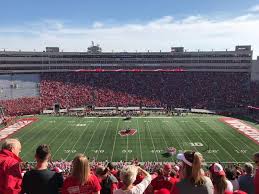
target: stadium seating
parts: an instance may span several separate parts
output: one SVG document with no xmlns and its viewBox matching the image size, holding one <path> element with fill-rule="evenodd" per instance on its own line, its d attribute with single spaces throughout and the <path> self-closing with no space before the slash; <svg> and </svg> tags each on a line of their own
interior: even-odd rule
<svg viewBox="0 0 259 194">
<path fill-rule="evenodd" d="M 31 114 L 38 113 L 43 109 L 52 108 L 54 103 L 59 103 L 63 108 L 79 107 L 88 104 L 99 106 L 143 106 L 162 107 L 160 106 L 213 109 L 223 109 L 228 108 L 243 107 L 248 105 L 251 99 L 257 104 L 259 100 L 255 100 L 249 97 L 250 78 L 248 73 L 198 72 L 177 72 L 165 73 L 132 72 L 128 73 L 122 72 L 108 72 L 94 73 L 78 72 L 72 73 L 45 73 L 41 74 L 40 89 L 40 97 L 27 97 L 15 99 L 3 100 L 0 103 L 6 110 L 8 114 Z M 252 94 L 258 96 L 258 89 L 252 89 Z M 252 87 L 258 88 L 258 84 Z"/>
</svg>

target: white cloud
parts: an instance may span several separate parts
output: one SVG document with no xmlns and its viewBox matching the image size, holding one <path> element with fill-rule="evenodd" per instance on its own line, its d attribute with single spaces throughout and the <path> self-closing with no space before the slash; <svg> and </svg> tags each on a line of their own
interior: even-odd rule
<svg viewBox="0 0 259 194">
<path fill-rule="evenodd" d="M 259 12 L 259 4 L 257 5 L 256 5 L 250 8 L 248 11 L 255 12 Z"/>
<path fill-rule="evenodd" d="M 47 20 L 34 24 L 28 24 L 18 27 L 13 26 L 11 27 L 0 27 L 0 37 L 1 47 L 5 47 L 8 50 L 43 50 L 47 46 L 58 46 L 65 51 L 85 51 L 92 41 L 100 44 L 104 51 L 121 51 L 125 50 L 130 51 L 160 51 L 169 51 L 171 46 L 183 46 L 188 50 L 222 50 L 229 49 L 233 50 L 235 45 L 252 44 L 254 51 L 254 59 L 259 53 L 259 14 L 255 13 L 250 13 L 231 18 L 223 19 L 218 19 L 201 16 L 191 16 L 178 20 L 170 16 L 167 16 L 143 23 L 131 23 L 120 25 L 107 25 L 101 22 L 94 22 L 92 26 L 88 27 L 72 27 L 61 21 L 53 20 Z"/>
<path fill-rule="evenodd" d="M 93 28 L 102 28 L 103 27 L 103 23 L 99 22 L 94 22 L 93 24 Z"/>
</svg>

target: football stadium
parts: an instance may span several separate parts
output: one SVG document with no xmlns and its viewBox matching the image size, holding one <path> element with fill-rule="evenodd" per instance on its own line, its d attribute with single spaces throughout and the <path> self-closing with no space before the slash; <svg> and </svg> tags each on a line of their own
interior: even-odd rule
<svg viewBox="0 0 259 194">
<path fill-rule="evenodd" d="M 0 194 L 259 194 L 259 0 L 230 0 L 226 1 L 182 0 L 156 1 L 139 0 L 123 1 L 112 0 L 106 1 L 54 1 L 49 0 L 41 1 L 30 0 L 26 1 L 1 1 L 0 22 Z"/>
<path fill-rule="evenodd" d="M 243 163 L 252 161 L 252 155 L 259 149 L 258 112 L 259 99 L 257 82 L 251 79 L 253 66 L 259 62 L 253 59 L 251 45 L 237 46 L 233 51 L 204 51 L 188 52 L 182 47 L 172 47 L 170 52 L 102 52 L 101 46 L 92 44 L 86 52 L 60 52 L 58 47 L 47 47 L 44 52 L 0 51 L 0 99 L 1 123 L 0 140 L 2 141 L 8 137 L 18 138 L 23 146 L 21 156 L 24 161 L 34 162 L 34 151 L 39 144 L 50 144 L 52 152 L 52 159 L 56 161 L 60 160 L 71 161 L 76 153 L 84 153 L 91 159 L 98 161 L 111 161 L 116 162 L 137 160 L 143 162 L 151 161 L 155 162 L 176 161 L 175 154 L 190 150 L 201 152 L 208 163 L 216 162 L 227 163 Z"/>
</svg>

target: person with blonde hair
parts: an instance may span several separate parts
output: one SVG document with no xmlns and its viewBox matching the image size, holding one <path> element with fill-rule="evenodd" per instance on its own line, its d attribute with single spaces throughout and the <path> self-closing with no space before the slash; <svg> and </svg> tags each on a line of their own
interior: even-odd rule
<svg viewBox="0 0 259 194">
<path fill-rule="evenodd" d="M 181 153 L 177 155 L 177 159 L 181 161 L 180 170 L 180 182 L 176 183 L 173 187 L 170 194 L 213 194 L 214 190 L 213 185 L 209 177 L 206 177 L 202 168 L 203 159 L 202 155 L 198 152 L 190 151 L 186 151 L 185 153 Z"/>
<path fill-rule="evenodd" d="M 2 144 L 2 148 L 0 152 L 0 193 L 3 194 L 17 194 L 21 192 L 22 176 L 20 165 L 22 161 L 19 157 L 19 153 L 21 152 L 21 144 L 19 140 L 17 139 L 5 139 Z"/>
<path fill-rule="evenodd" d="M 62 194 L 82 194 L 80 193 L 89 194 L 100 194 L 101 187 L 98 179 L 94 174 L 90 172 L 90 168 L 88 160 L 86 156 L 82 154 L 77 154 L 79 155 L 76 155 L 72 162 L 72 171 L 70 176 L 66 179 L 65 180 L 62 189 Z"/>
<path fill-rule="evenodd" d="M 120 189 L 114 191 L 114 194 L 143 194 L 146 189 L 151 182 L 151 177 L 149 173 L 141 168 L 137 166 L 130 165 L 125 167 L 120 171 L 120 180 L 122 181 L 123 185 Z M 145 176 L 143 180 L 138 184 L 134 186 L 133 184 L 135 181 L 138 173 L 142 173 Z"/>
</svg>

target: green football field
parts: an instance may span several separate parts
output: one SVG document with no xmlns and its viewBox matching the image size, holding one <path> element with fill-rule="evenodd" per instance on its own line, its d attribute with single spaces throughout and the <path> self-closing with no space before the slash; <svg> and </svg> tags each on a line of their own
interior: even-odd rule
<svg viewBox="0 0 259 194">
<path fill-rule="evenodd" d="M 22 143 L 22 149 L 21 156 L 24 161 L 33 161 L 36 147 L 40 144 L 49 144 L 51 147 L 53 160 L 58 160 L 63 159 L 68 160 L 72 160 L 76 153 L 83 153 L 92 159 L 114 161 L 128 161 L 136 158 L 140 161 L 170 161 L 175 160 L 175 157 L 164 157 L 166 147 L 175 147 L 179 153 L 185 150 L 195 150 L 201 152 L 204 156 L 207 162 L 221 161 L 222 162 L 245 162 L 250 161 L 254 152 L 259 151 L 259 145 L 254 142 L 227 125 L 219 121 L 220 116 L 209 116 L 191 115 L 182 117 L 138 117 L 125 121 L 119 117 L 88 118 L 68 117 L 42 116 L 38 116 L 39 120 L 16 133 L 12 136 L 19 138 Z M 138 131 L 133 135 L 124 137 L 120 136 L 119 131 L 126 128 L 136 129 Z M 258 125 L 254 125 L 258 130 Z"/>
</svg>

